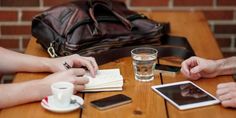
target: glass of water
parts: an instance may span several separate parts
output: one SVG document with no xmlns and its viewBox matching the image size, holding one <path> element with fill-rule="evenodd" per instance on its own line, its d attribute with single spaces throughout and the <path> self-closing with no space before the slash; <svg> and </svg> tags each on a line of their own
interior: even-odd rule
<svg viewBox="0 0 236 118">
<path fill-rule="evenodd" d="M 135 77 L 136 80 L 147 82 L 153 80 L 154 78 L 154 69 L 156 62 L 158 51 L 156 49 L 147 47 L 139 47 L 141 48 L 136 48 L 132 50 L 131 49 L 131 54 L 133 61 L 133 65 Z"/>
</svg>

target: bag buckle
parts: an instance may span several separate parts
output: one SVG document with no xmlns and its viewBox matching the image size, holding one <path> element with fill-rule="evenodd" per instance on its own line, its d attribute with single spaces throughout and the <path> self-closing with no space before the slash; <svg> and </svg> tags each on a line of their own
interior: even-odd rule
<svg viewBox="0 0 236 118">
<path fill-rule="evenodd" d="M 54 42 L 50 43 L 50 45 L 47 50 L 48 54 L 53 58 L 57 57 L 58 56 L 55 52 L 55 49 L 53 47 L 53 43 Z"/>
</svg>

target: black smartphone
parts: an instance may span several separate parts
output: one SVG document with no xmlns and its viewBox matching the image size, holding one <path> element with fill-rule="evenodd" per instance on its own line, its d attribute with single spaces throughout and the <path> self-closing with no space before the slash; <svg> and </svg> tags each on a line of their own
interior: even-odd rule
<svg viewBox="0 0 236 118">
<path fill-rule="evenodd" d="M 179 72 L 181 68 L 182 67 L 173 66 L 160 64 L 156 64 L 155 67 L 156 70 L 164 71 L 173 72 Z"/>
<path fill-rule="evenodd" d="M 132 102 L 132 99 L 129 97 L 123 94 L 118 94 L 116 95 L 107 97 L 96 100 L 90 102 L 92 106 L 93 106 L 101 110 L 103 110 L 117 106 L 118 106 Z"/>
</svg>

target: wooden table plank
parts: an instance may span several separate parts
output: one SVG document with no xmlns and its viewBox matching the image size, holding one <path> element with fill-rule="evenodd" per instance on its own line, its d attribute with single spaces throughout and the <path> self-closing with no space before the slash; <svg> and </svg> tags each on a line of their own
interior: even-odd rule
<svg viewBox="0 0 236 118">
<path fill-rule="evenodd" d="M 109 63 L 101 66 L 101 68 L 118 68 L 120 69 L 125 81 L 124 86 L 124 90 L 121 92 L 104 92 L 88 94 L 85 94 L 85 102 L 87 106 L 85 110 L 83 110 L 82 118 L 102 118 L 106 117 L 108 118 L 123 117 L 134 118 L 132 117 L 149 118 L 159 117 L 162 118 L 166 118 L 165 106 L 164 101 L 161 97 L 156 95 L 151 89 L 152 84 L 153 85 L 160 84 L 160 79 L 158 75 L 156 76 L 154 81 L 145 83 L 141 82 L 135 80 L 134 77 L 131 58 L 122 58 L 124 59 L 120 59 L 115 63 Z M 118 94 L 121 93 L 127 95 L 132 98 L 132 103 L 126 105 L 111 109 L 103 111 L 98 110 L 93 107 L 89 105 L 88 105 L 90 101 L 108 96 L 115 95 L 113 94 Z"/>
<path fill-rule="evenodd" d="M 169 118 L 190 118 L 188 117 L 195 118 L 234 118 L 236 114 L 234 109 L 228 109 L 221 106 L 220 104 L 216 105 L 203 107 L 189 110 L 181 111 L 168 102 L 167 101 L 167 106 Z M 216 87 L 218 83 L 227 82 L 232 81 L 232 78 L 228 76 L 223 76 L 219 77 L 206 79 L 201 79 L 193 82 L 198 85 L 202 88 L 210 93 L 215 96 L 216 95 L 215 90 L 216 92 Z M 174 82 L 188 80 L 180 73 L 175 76 L 170 77 L 172 76 L 164 75 L 162 76 L 164 84 L 165 83 L 170 83 Z"/>
<path fill-rule="evenodd" d="M 196 55 L 207 58 L 216 59 L 221 58 L 223 57 L 219 48 L 208 25 L 207 21 L 204 16 L 201 12 L 153 12 L 155 13 L 151 13 L 150 17 L 153 19 L 157 21 L 162 21 L 164 22 L 169 21 L 171 25 L 171 35 L 182 36 L 186 37 L 189 41 L 190 44 L 194 50 L 196 54 Z"/>
<path fill-rule="evenodd" d="M 177 12 L 171 13 L 167 12 L 169 13 L 153 13 L 151 17 L 156 20 L 165 21 L 170 21 L 172 27 L 171 28 L 171 34 L 176 35 L 184 36 L 187 37 L 197 56 L 198 56 L 211 59 L 218 59 L 223 57 L 221 52 L 213 36 L 207 23 L 207 21 L 204 17 L 202 13 L 199 13 L 191 12 L 187 14 L 183 12 L 175 13 Z M 236 113 L 233 109 L 228 109 L 224 108 L 220 105 L 209 106 L 190 110 L 182 111 L 179 110 L 169 103 L 167 103 L 168 115 L 171 118 L 210 118 L 208 117 L 217 118 L 231 118 L 235 117 Z M 197 81 L 192 81 L 207 91 L 216 96 L 216 92 L 215 94 L 217 84 L 224 82 L 234 81 L 233 80 L 231 76 L 223 76 L 214 78 L 206 79 L 201 79 Z M 170 83 L 174 82 L 188 80 L 185 78 L 180 73 L 175 76 L 171 76 L 167 74 L 163 74 L 162 79 L 163 77 L 163 83 Z M 164 63 L 168 63 L 168 61 L 163 61 L 163 60 L 160 62 Z"/>
</svg>

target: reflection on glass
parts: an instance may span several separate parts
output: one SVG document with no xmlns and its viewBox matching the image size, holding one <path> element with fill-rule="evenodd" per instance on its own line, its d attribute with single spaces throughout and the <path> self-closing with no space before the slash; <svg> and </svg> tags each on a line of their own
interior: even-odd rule
<svg viewBox="0 0 236 118">
<path fill-rule="evenodd" d="M 176 103 L 176 104 L 181 105 L 186 105 L 188 104 L 201 102 L 213 100 L 215 99 L 203 92 L 203 91 L 192 84 L 190 83 L 183 83 L 185 84 L 169 86 L 161 88 L 155 88 L 158 90 L 163 94 Z"/>
<path fill-rule="evenodd" d="M 189 84 L 185 85 L 181 85 L 180 84 L 181 94 L 183 97 L 187 97 L 200 98 L 205 97 L 208 95 L 202 91 L 194 86 L 192 86 Z"/>
</svg>

